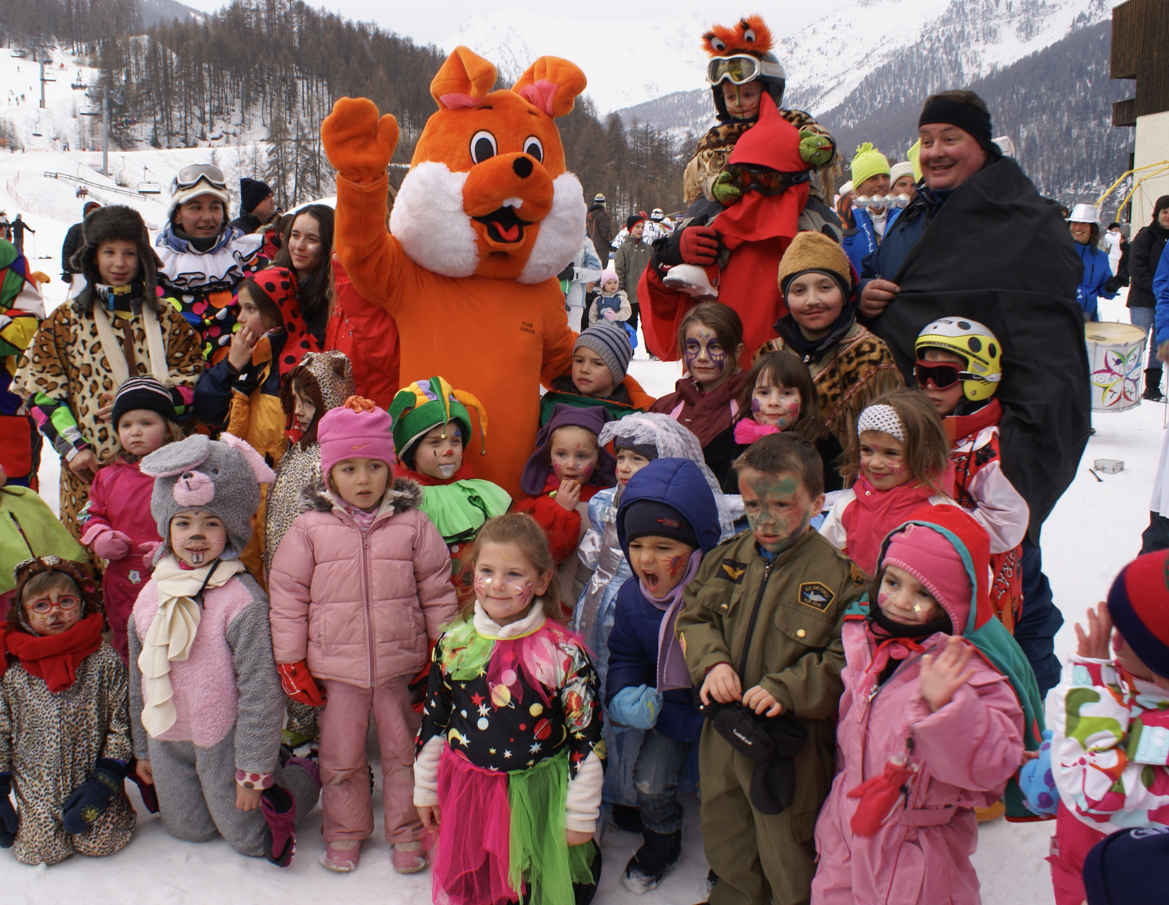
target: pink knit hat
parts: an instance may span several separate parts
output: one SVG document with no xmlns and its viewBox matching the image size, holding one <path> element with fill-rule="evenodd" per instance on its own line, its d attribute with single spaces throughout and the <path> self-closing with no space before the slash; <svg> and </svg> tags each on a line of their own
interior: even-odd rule
<svg viewBox="0 0 1169 905">
<path fill-rule="evenodd" d="M 321 473 L 327 480 L 333 466 L 340 461 L 350 458 L 372 458 L 386 462 L 392 472 L 396 461 L 392 430 L 392 419 L 388 412 L 358 397 L 350 397 L 343 406 L 331 409 L 322 417 L 318 425 L 318 438 L 321 449 Z"/>
<path fill-rule="evenodd" d="M 899 567 L 921 582 L 942 607 L 949 617 L 953 627 L 953 634 L 961 634 L 966 630 L 972 604 L 973 588 L 961 555 L 944 535 L 929 526 L 910 524 L 895 532 L 888 545 L 880 568 L 890 565 Z"/>
</svg>

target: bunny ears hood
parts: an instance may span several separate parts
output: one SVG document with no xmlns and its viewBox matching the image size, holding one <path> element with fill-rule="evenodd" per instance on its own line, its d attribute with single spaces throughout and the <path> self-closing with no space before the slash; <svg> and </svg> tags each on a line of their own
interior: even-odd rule
<svg viewBox="0 0 1169 905">
<path fill-rule="evenodd" d="M 196 509 L 211 513 L 223 520 L 228 534 L 229 544 L 223 558 L 236 558 L 244 550 L 252 535 L 252 519 L 260 503 L 259 483 L 273 483 L 275 476 L 273 471 L 250 445 L 226 432 L 218 442 L 200 434 L 162 447 L 144 458 L 139 470 L 155 479 L 151 502 L 151 512 L 163 542 L 154 557 L 155 565 L 171 552 L 169 529 L 171 520 L 181 512 Z"/>
</svg>

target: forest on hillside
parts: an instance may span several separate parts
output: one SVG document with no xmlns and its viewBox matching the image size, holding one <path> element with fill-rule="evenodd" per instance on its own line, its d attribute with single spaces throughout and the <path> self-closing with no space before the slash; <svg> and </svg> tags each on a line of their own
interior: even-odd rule
<svg viewBox="0 0 1169 905">
<path fill-rule="evenodd" d="M 104 83 L 118 91 L 117 128 L 111 139 L 127 149 L 144 140 L 157 147 L 191 147 L 210 140 L 241 141 L 244 136 L 262 135 L 267 145 L 256 166 L 287 206 L 333 193 L 333 174 L 320 145 L 319 125 L 339 96 L 365 96 L 396 116 L 402 131 L 394 161 L 408 163 L 423 125 L 436 108 L 428 87 L 443 60 L 440 52 L 369 24 L 358 23 L 296 0 L 237 0 L 203 19 L 174 20 L 143 29 L 135 0 L 0 0 L 0 21 L 20 34 L 51 38 L 91 57 Z M 611 212 L 623 216 L 630 211 L 680 207 L 682 164 L 669 137 L 649 126 L 627 128 L 616 114 L 600 119 L 587 100 L 580 100 L 571 114 L 558 121 L 569 167 L 580 179 L 588 197 L 599 191 L 609 196 Z"/>
</svg>

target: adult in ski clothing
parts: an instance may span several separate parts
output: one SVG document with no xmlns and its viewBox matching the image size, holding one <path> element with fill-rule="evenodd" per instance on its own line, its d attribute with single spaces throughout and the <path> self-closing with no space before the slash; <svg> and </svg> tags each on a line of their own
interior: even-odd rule
<svg viewBox="0 0 1169 905">
<path fill-rule="evenodd" d="M 14 245 L 0 239 L 0 468 L 7 476 L 7 483 L 28 488 L 34 482 L 39 461 L 39 444 L 25 406 L 25 400 L 18 388 L 12 386 L 19 361 L 33 339 L 45 314 L 44 303 L 36 280 L 25 257 L 17 252 Z"/>
<path fill-rule="evenodd" d="M 24 235 L 26 231 L 35 234 L 35 231 L 22 219 L 22 215 L 18 213 L 11 225 L 12 241 L 18 253 L 23 255 L 24 251 Z"/>
<path fill-rule="evenodd" d="M 118 449 L 116 427 L 108 420 L 118 388 L 130 377 L 150 375 L 170 389 L 179 419 L 189 417 L 195 382 L 204 369 L 196 334 L 175 308 L 156 289 L 157 258 L 150 246 L 146 224 L 132 208 L 114 205 L 92 212 L 85 224 L 85 246 L 73 256 L 88 283 L 81 293 L 46 317 L 20 364 L 14 383 L 27 400 L 39 430 L 61 457 L 60 519 L 79 539 L 84 529 L 78 518 L 88 499 L 88 487 L 98 469 L 112 460 Z M 111 242 L 133 247 L 137 257 L 122 276 L 98 259 L 98 248 Z"/>
<path fill-rule="evenodd" d="M 1160 387 L 1163 372 L 1161 363 L 1156 356 L 1157 349 L 1153 330 L 1156 301 L 1153 291 L 1153 279 L 1169 237 L 1169 195 L 1163 195 L 1156 200 L 1151 222 L 1137 233 L 1130 246 L 1128 260 L 1130 283 L 1126 304 L 1129 309 L 1130 322 L 1148 332 L 1149 357 L 1145 377 L 1144 399 L 1160 402 L 1163 397 Z"/>
<path fill-rule="evenodd" d="M 439 108 L 426 123 L 389 219 L 393 234 L 385 232 L 387 165 L 397 144 L 397 121 L 388 114 L 381 118 L 370 100 L 342 98 L 322 125 L 322 142 L 337 173 L 336 252 L 360 295 L 390 311 L 399 333 L 404 376 L 440 373 L 451 384 L 473 393 L 492 414 L 494 441 L 476 468 L 477 476 L 501 485 L 514 499 L 520 495 L 519 477 L 538 426 L 539 386 L 570 370 L 575 335 L 566 324 L 563 295 L 556 276 L 577 252 L 584 230 L 584 205 L 578 179 L 566 170 L 563 147 L 554 119 L 567 114 L 586 85 L 583 73 L 569 61 L 548 57 L 537 59 L 510 90 L 493 91 L 496 67 L 461 46 L 451 53 L 430 86 Z M 453 339 L 474 336 L 473 344 Z"/>
<path fill-rule="evenodd" d="M 84 245 L 83 226 L 84 219 L 93 211 L 103 206 L 98 202 L 93 200 L 88 200 L 83 207 L 83 216 L 82 220 L 70 226 L 63 243 L 61 255 L 62 279 L 66 284 L 70 284 L 81 272 L 72 266 L 72 259 L 77 250 Z M 74 297 L 84 283 L 83 277 L 75 287 L 70 288 L 69 295 Z"/>
<path fill-rule="evenodd" d="M 619 289 L 624 291 L 629 300 L 632 312 L 627 322 L 636 332 L 640 309 L 637 292 L 642 275 L 653 254 L 653 246 L 644 240 L 645 219 L 638 214 L 632 214 L 627 220 L 628 236 L 617 250 L 613 262 L 613 269 L 619 279 Z"/>
<path fill-rule="evenodd" d="M 278 209 L 272 190 L 267 184 L 259 180 L 246 177 L 240 179 L 240 194 L 241 198 L 240 215 L 230 225 L 248 235 L 260 232 L 266 224 L 276 216 Z"/>
<path fill-rule="evenodd" d="M 682 354 L 676 344 L 678 325 L 699 297 L 719 299 L 737 311 L 743 323 L 745 347 L 738 363 L 746 369 L 755 350 L 775 334 L 772 325 L 787 312 L 775 281 L 761 275 L 774 274 L 785 249 L 799 229 L 825 230 L 840 241 L 839 218 L 811 192 L 826 192 L 830 199 L 835 148 L 831 138 L 807 113 L 780 109 L 785 82 L 782 68 L 771 51 L 772 37 L 763 20 L 755 15 L 729 28 L 715 27 L 703 37 L 710 58 L 707 73 L 719 121 L 699 142 L 683 178 L 687 208 L 678 228 L 656 246 L 654 258 L 644 272 L 637 294 L 642 310 L 642 327 L 648 351 L 664 360 L 677 360 Z M 682 264 L 691 265 L 684 280 L 669 271 Z"/>
<path fill-rule="evenodd" d="M 892 226 L 877 251 L 866 259 L 860 291 L 860 312 L 876 320 L 872 331 L 885 340 L 907 380 L 913 380 L 914 344 L 921 329 L 943 317 L 968 317 L 983 324 L 1002 340 L 1003 379 L 996 395 L 1003 408 L 1000 430 L 1004 474 L 1026 498 L 1030 513 L 1029 532 L 1023 543 L 1023 614 L 1014 635 L 1034 668 L 1041 693 L 1055 685 L 1060 673 L 1052 639 L 1063 621 L 1043 572 L 1039 543 L 1042 524 L 1076 473 L 1090 431 L 1089 379 L 1082 310 L 1076 301 L 1082 268 L 1068 229 L 1056 205 L 1042 198 L 1014 160 L 1003 156 L 992 140 L 991 119 L 984 102 L 970 91 L 955 91 L 928 97 L 919 120 L 923 181 L 915 198 Z"/>
<path fill-rule="evenodd" d="M 216 364 L 225 357 L 237 325 L 238 307 L 235 294 L 239 284 L 250 274 L 267 266 L 268 260 L 262 253 L 263 236 L 248 234 L 227 222 L 229 199 L 222 170 L 208 163 L 183 167 L 172 181 L 170 219 L 155 241 L 159 257 L 158 281 L 171 304 L 195 330 L 199 337 L 201 354 L 208 364 Z"/>
<path fill-rule="evenodd" d="M 1076 204 L 1067 221 L 1083 267 L 1083 272 L 1077 293 L 1077 300 L 1083 310 L 1084 320 L 1090 322 L 1098 321 L 1098 298 L 1113 299 L 1117 293 L 1115 289 L 1109 289 L 1112 276 L 1107 254 L 1100 248 L 1100 228 L 1095 210 L 1091 204 Z"/>
<path fill-rule="evenodd" d="M 326 328 L 324 349 L 343 353 L 351 362 L 356 395 L 371 399 L 381 408 L 388 408 L 398 388 L 401 354 L 396 323 L 385 307 L 371 302 L 358 292 L 340 262 L 335 260 L 331 264 L 333 276 L 333 306 Z"/>
<path fill-rule="evenodd" d="M 923 655 L 929 654 L 937 664 L 950 644 L 962 637 L 993 618 L 987 591 L 989 554 L 986 534 L 957 506 L 930 507 L 884 540 L 879 573 L 894 565 L 924 586 L 943 613 L 936 620 L 914 626 L 893 620 L 870 598 L 849 610 L 842 630 L 846 663 L 837 732 L 838 772 L 815 827 L 819 867 L 811 889 L 813 905 L 851 905 L 873 903 L 975 905 L 980 902 L 978 878 L 970 859 L 978 838 L 975 809 L 996 803 L 1020 764 L 1024 750 L 1024 712 L 1009 680 L 975 650 L 967 663 L 969 677 L 943 706 L 932 705 L 922 692 Z M 880 796 L 888 786 L 902 791 L 891 808 Z"/>
<path fill-rule="evenodd" d="M 864 258 L 877 249 L 885 234 L 901 212 L 902 208 L 885 206 L 867 207 L 852 206 L 851 210 L 852 226 L 845 229 L 842 245 L 856 271 L 861 272 Z M 866 142 L 857 148 L 857 153 L 851 164 L 852 197 L 883 195 L 890 195 L 891 169 L 886 157 Z"/>
<path fill-rule="evenodd" d="M 603 269 L 607 265 L 612 252 L 613 233 L 605 196 L 601 193 L 597 193 L 592 204 L 586 214 L 586 229 L 588 237 L 592 242 Z"/>
</svg>

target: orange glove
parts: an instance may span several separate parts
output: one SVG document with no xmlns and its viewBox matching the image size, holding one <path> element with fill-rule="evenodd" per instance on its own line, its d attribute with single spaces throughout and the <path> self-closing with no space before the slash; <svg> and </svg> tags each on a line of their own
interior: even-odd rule
<svg viewBox="0 0 1169 905">
<path fill-rule="evenodd" d="M 321 136 L 328 160 L 344 179 L 359 183 L 372 183 L 385 176 L 387 167 L 395 151 L 399 133 L 398 125 L 394 116 L 387 114 L 379 118 L 376 105 L 370 99 L 343 97 L 336 102 L 331 113 L 322 123 Z"/>
<path fill-rule="evenodd" d="M 320 687 L 309 672 L 306 662 L 302 660 L 297 663 L 288 663 L 276 664 L 282 687 L 286 695 L 298 702 L 319 708 L 324 704 L 325 698 Z"/>
</svg>

